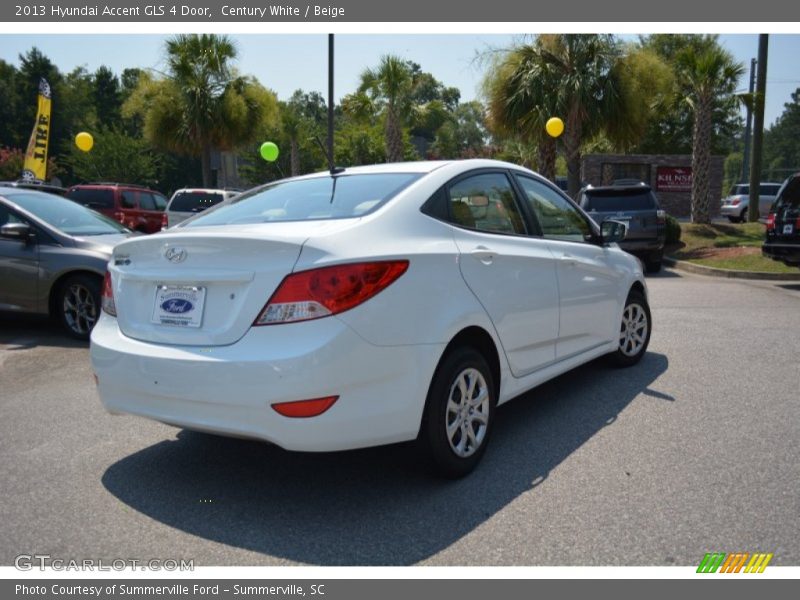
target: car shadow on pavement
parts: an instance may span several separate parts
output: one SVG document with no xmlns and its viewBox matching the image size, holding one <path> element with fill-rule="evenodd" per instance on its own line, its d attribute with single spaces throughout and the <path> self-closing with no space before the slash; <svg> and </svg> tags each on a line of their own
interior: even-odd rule
<svg viewBox="0 0 800 600">
<path fill-rule="evenodd" d="M 101 480 L 108 491 L 130 507 L 164 524 L 196 536 L 290 561 L 327 565 L 409 565 L 429 558 L 471 532 L 523 493 L 537 493 L 536 487 L 546 484 L 548 474 L 603 428 L 614 425 L 618 415 L 639 395 L 674 402 L 673 398 L 649 387 L 668 368 L 667 356 L 649 352 L 638 366 L 625 370 L 609 369 L 601 359 L 574 370 L 523 395 L 499 409 L 492 442 L 481 465 L 469 476 L 459 481 L 438 480 L 426 466 L 413 445 L 405 444 L 340 453 L 310 454 L 288 452 L 267 444 L 183 431 L 173 440 L 163 441 L 120 460 L 107 469 Z"/>
<path fill-rule="evenodd" d="M 70 338 L 54 320 L 43 316 L 21 315 L 6 313 L 0 313 L 0 345 L 9 346 L 4 350 L 20 350 L 43 346 L 48 347 L 78 348 L 83 347 L 88 347 L 88 342 Z"/>
</svg>

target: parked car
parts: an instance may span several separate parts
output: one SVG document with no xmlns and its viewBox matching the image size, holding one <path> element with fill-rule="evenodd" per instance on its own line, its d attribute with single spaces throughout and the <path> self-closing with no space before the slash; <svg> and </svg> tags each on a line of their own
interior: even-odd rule
<svg viewBox="0 0 800 600">
<path fill-rule="evenodd" d="M 788 178 L 784 184 L 770 213 L 767 218 L 766 229 L 766 240 L 762 248 L 762 254 L 790 266 L 800 267 L 800 172 Z"/>
<path fill-rule="evenodd" d="M 749 183 L 740 183 L 732 186 L 728 196 L 722 200 L 722 204 L 720 214 L 727 217 L 733 223 L 748 221 L 749 201 Z M 781 184 L 777 183 L 766 182 L 760 184 L 759 191 L 759 214 L 763 216 L 770 212 L 770 208 L 776 200 Z"/>
<path fill-rule="evenodd" d="M 661 270 L 666 233 L 666 213 L 660 207 L 657 199 L 650 186 L 640 182 L 617 185 L 594 187 L 590 185 L 581 190 L 580 205 L 594 219 L 599 223 L 608 218 L 623 221 L 628 227 L 627 235 L 619 244 L 622 249 L 638 257 L 643 261 L 647 271 L 653 273 Z"/>
<path fill-rule="evenodd" d="M 101 286 L 113 246 L 131 235 L 130 231 L 115 221 L 61 197 L 22 188 L 0 188 L 0 310 L 18 313 L 34 313 L 51 315 L 57 318 L 69 335 L 86 340 L 99 315 Z"/>
<path fill-rule="evenodd" d="M 161 234 L 127 241 L 116 247 L 103 288 L 103 314 L 93 332 L 90 353 L 102 401 L 111 413 L 128 413 L 191 429 L 266 440 L 293 451 L 335 451 L 418 439 L 443 475 L 460 477 L 474 468 L 484 453 L 494 425 L 495 407 L 558 375 L 604 354 L 621 367 L 636 364 L 646 351 L 651 331 L 646 285 L 639 261 L 618 247 L 626 225 L 610 220 L 599 225 L 551 183 L 521 167 L 491 159 L 364 166 L 288 179 L 251 190 Z"/>
<path fill-rule="evenodd" d="M 72 200 L 118 221 L 131 230 L 147 233 L 155 233 L 167 226 L 167 219 L 165 211 L 167 203 L 167 198 L 160 193 L 143 186 L 117 183 L 92 183 L 72 186 L 68 191 L 67 197 Z"/>
<path fill-rule="evenodd" d="M 27 189 L 31 189 L 62 196 L 66 195 L 68 190 L 60 186 L 36 181 L 30 181 L 21 179 L 14 181 L 4 181 L 0 182 L 0 187 L 9 187 Z"/>
<path fill-rule="evenodd" d="M 190 188 L 186 188 L 175 191 L 166 206 L 167 226 L 172 227 L 188 218 L 238 194 L 239 190 Z"/>
</svg>

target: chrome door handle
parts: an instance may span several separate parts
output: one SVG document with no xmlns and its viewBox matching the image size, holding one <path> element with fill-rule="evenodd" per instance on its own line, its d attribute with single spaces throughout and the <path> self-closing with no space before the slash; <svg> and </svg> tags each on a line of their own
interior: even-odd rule
<svg viewBox="0 0 800 600">
<path fill-rule="evenodd" d="M 491 265 L 494 259 L 495 255 L 493 251 L 488 248 L 484 246 L 479 246 L 471 251 L 471 255 L 477 259 L 482 263 L 486 265 Z"/>
</svg>

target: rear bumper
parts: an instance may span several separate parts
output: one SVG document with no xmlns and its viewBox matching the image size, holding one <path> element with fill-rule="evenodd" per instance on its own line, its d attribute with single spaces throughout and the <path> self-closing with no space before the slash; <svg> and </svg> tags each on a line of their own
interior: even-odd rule
<svg viewBox="0 0 800 600">
<path fill-rule="evenodd" d="M 800 266 L 800 242 L 794 244 L 780 243 L 766 243 L 762 245 L 762 254 L 774 260 L 780 261 L 792 266 Z"/>
<path fill-rule="evenodd" d="M 720 210 L 720 215 L 727 217 L 740 217 L 742 212 L 748 209 L 748 203 L 741 203 L 735 206 L 731 205 L 723 205 Z"/>
<path fill-rule="evenodd" d="M 137 415 L 172 425 L 225 435 L 262 439 L 289 450 L 310 451 L 332 451 L 379 445 L 416 438 L 430 379 L 445 345 L 377 346 L 368 343 L 335 317 L 302 323 L 252 328 L 240 341 L 226 347 L 170 346 L 138 341 L 121 334 L 116 320 L 104 314 L 92 332 L 91 357 L 102 402 L 111 413 Z M 338 401 L 322 415 L 310 418 L 286 418 L 270 407 L 273 403 L 325 397 L 339 395 Z"/>
<path fill-rule="evenodd" d="M 624 240 L 619 243 L 620 248 L 632 254 L 650 254 L 664 250 L 665 238 L 647 238 L 645 239 L 636 239 Z"/>
</svg>

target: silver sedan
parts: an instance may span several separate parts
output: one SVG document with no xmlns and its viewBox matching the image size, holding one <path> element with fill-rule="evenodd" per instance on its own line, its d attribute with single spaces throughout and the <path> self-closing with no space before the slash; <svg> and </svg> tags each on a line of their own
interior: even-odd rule
<svg viewBox="0 0 800 600">
<path fill-rule="evenodd" d="M 101 283 L 114 245 L 132 235 L 130 231 L 115 221 L 62 197 L 22 188 L 0 188 L 0 311 L 52 315 L 58 319 L 69 335 L 86 340 L 99 315 Z"/>
</svg>

